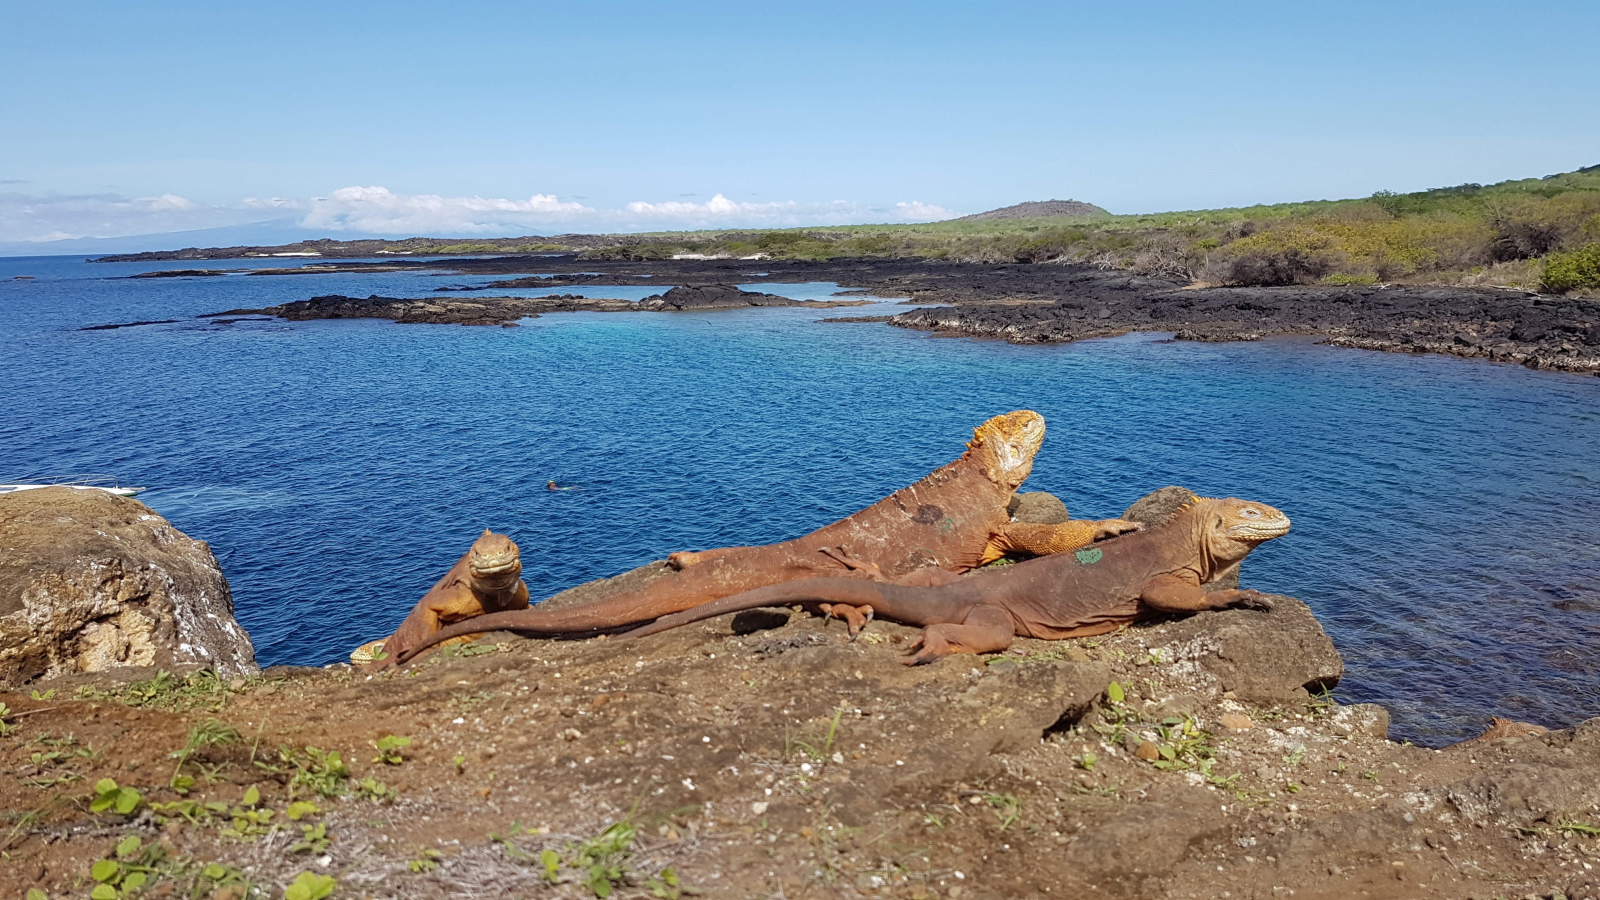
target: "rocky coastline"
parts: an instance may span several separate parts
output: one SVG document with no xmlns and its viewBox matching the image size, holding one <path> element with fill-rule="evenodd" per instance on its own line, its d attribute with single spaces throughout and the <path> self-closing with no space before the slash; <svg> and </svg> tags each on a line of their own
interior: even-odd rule
<svg viewBox="0 0 1600 900">
<path fill-rule="evenodd" d="M 13 667 L 0 697 L 0 805 L 13 825 L 3 836 L 0 892 L 66 897 L 143 872 L 150 887 L 242 897 L 314 881 L 344 897 L 597 896 L 595 876 L 619 896 L 989 898 L 1055 896 L 1166 898 L 1600 897 L 1600 718 L 1541 735 L 1518 730 L 1437 750 L 1390 742 L 1383 708 L 1334 700 L 1344 663 L 1306 605 L 1279 595 L 1274 609 L 1198 613 L 1094 638 L 1054 642 L 1022 639 L 1008 652 L 908 668 L 898 663 L 917 630 L 879 621 L 851 643 L 840 626 L 789 610 L 755 610 L 641 640 L 532 641 L 501 634 L 377 676 L 345 666 L 252 670 L 191 666 L 131 655 L 109 670 L 80 654 L 59 665 Z M 12 548 L 5 590 L 48 606 L 75 609 L 77 593 L 99 584 L 112 607 L 151 609 L 127 574 L 172 570 L 171 553 L 214 567 L 215 561 L 134 500 L 68 497 L 66 488 L 0 499 L 0 526 Z M 556 606 L 598 599 L 664 575 L 657 563 L 546 600 Z M 1061 504 L 1045 494 L 1018 496 L 1016 519 L 1048 522 Z M 1160 516 L 1171 490 L 1137 502 L 1125 516 Z M 5 631 L 6 659 L 33 638 Z M 56 585 L 52 601 L 16 580 Z M 13 610 L 0 623 L 39 618 Z"/>
<path fill-rule="evenodd" d="M 924 259 L 874 258 L 823 260 L 690 260 L 618 261 L 530 255 L 478 258 L 322 263 L 290 270 L 257 270 L 261 273 L 425 271 L 517 276 L 481 286 L 443 286 L 434 292 L 470 294 L 472 299 L 318 298 L 264 310 L 230 311 L 309 318 L 378 317 L 408 322 L 497 324 L 548 311 L 713 308 L 744 305 L 827 306 L 851 304 L 849 300 L 800 302 L 725 295 L 737 285 L 833 281 L 852 294 L 922 306 L 887 319 L 891 325 L 957 336 L 996 338 L 1019 343 L 1058 343 L 1144 331 L 1172 332 L 1179 340 L 1246 341 L 1281 335 L 1312 335 L 1331 345 L 1379 351 L 1436 353 L 1580 374 L 1600 374 L 1600 300 L 1493 289 L 1404 285 L 1209 287 L 1081 265 L 1042 263 L 977 264 Z M 578 298 L 556 292 L 559 287 L 602 284 L 717 288 L 724 298 L 679 305 L 665 292 L 660 306 Z M 551 287 L 553 296 L 536 299 L 476 296 L 484 291 Z M 195 270 L 177 270 L 156 275 L 187 276 Z"/>
<path fill-rule="evenodd" d="M 828 301 L 798 301 L 772 294 L 744 291 L 730 285 L 698 285 L 675 287 L 637 301 L 609 298 L 589 298 L 574 294 L 554 294 L 539 298 L 497 297 L 402 299 L 374 295 L 364 298 L 329 295 L 261 309 L 241 309 L 209 314 L 200 318 L 241 315 L 270 315 L 293 321 L 363 318 L 387 319 L 403 324 L 511 325 L 520 318 L 535 318 L 548 313 L 585 311 L 598 312 L 661 312 L 714 310 L 759 307 L 802 307 L 825 308 L 862 305 L 870 301 L 856 300 Z"/>
</svg>

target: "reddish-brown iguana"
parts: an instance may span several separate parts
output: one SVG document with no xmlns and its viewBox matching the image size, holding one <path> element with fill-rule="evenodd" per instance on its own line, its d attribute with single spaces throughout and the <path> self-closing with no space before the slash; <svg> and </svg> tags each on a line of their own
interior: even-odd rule
<svg viewBox="0 0 1600 900">
<path fill-rule="evenodd" d="M 485 530 L 462 558 L 423 596 L 392 636 L 366 644 L 351 653 L 351 660 L 357 664 L 393 658 L 416 646 L 448 624 L 487 613 L 524 609 L 529 606 L 529 591 L 522 580 L 519 548 L 508 536 Z"/>
<path fill-rule="evenodd" d="M 961 458 L 867 508 L 802 537 L 780 543 L 673 554 L 669 559 L 679 570 L 634 591 L 586 604 L 560 609 L 531 609 L 483 616 L 445 629 L 394 660 L 401 662 L 439 642 L 474 633 L 503 630 L 549 634 L 579 634 L 610 630 L 653 619 L 757 587 L 830 574 L 930 585 L 1012 553 L 1046 554 L 1083 547 L 1097 539 L 1140 529 L 1142 524 L 1119 519 L 1042 524 L 1011 523 L 1006 506 L 1018 486 L 1027 478 L 1045 433 L 1044 419 L 1026 409 L 997 416 L 979 426 Z"/>
<path fill-rule="evenodd" d="M 1240 606 L 1271 609 L 1270 599 L 1253 590 L 1202 591 L 1201 585 L 1238 566 L 1256 545 L 1289 532 L 1290 520 L 1271 506 L 1237 499 L 1198 499 L 1159 526 L 1071 553 L 1056 554 L 974 574 L 936 587 L 915 587 L 837 578 L 815 578 L 762 588 L 708 603 L 623 634 L 622 638 L 636 638 L 727 613 L 759 607 L 804 604 L 817 606 L 824 614 L 847 619 L 852 637 L 874 614 L 924 628 L 905 663 L 925 663 L 953 653 L 981 653 L 1006 649 L 1017 635 L 1051 640 L 1104 633 L 1141 618 L 1165 612 L 1185 612 Z"/>
</svg>

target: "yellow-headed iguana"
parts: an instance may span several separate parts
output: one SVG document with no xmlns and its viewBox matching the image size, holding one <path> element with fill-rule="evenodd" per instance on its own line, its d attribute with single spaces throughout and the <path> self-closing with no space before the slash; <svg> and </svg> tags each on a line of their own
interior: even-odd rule
<svg viewBox="0 0 1600 900">
<path fill-rule="evenodd" d="M 350 655 L 353 663 L 371 662 L 415 646 L 449 624 L 488 613 L 525 609 L 529 606 L 529 592 L 521 577 L 520 549 L 508 536 L 485 529 L 471 547 L 421 599 L 391 637 L 361 646 Z"/>
</svg>

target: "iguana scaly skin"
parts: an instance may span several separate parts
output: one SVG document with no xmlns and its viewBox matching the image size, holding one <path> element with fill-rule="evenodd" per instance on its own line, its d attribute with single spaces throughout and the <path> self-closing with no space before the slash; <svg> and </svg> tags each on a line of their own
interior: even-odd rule
<svg viewBox="0 0 1600 900">
<path fill-rule="evenodd" d="M 1240 606 L 1271 608 L 1271 600 L 1253 590 L 1203 591 L 1200 586 L 1239 564 L 1256 545 L 1289 532 L 1290 520 L 1275 508 L 1241 499 L 1197 499 L 1160 526 L 1070 553 L 1061 553 L 977 573 L 937 587 L 914 587 L 836 578 L 817 578 L 766 587 L 721 599 L 625 633 L 624 638 L 642 637 L 688 623 L 746 609 L 799 603 L 817 605 L 825 614 L 847 619 L 852 636 L 875 614 L 924 628 L 905 663 L 925 663 L 953 653 L 987 653 L 1008 648 L 1016 635 L 1052 640 L 1105 633 L 1144 617 L 1167 612 L 1185 612 Z"/>
<path fill-rule="evenodd" d="M 396 659 L 399 663 L 443 640 L 478 632 L 509 630 L 549 635 L 595 633 L 647 621 L 720 598 L 768 585 L 830 574 L 914 584 L 934 584 L 1011 553 L 1048 553 L 1085 546 L 1096 539 L 1139 529 L 1143 525 L 1118 519 L 1067 522 L 1056 525 L 1010 523 L 1006 507 L 1017 487 L 1027 478 L 1045 433 L 1044 419 L 1026 409 L 997 416 L 979 426 L 962 457 L 866 509 L 799 538 L 775 544 L 673 554 L 669 560 L 680 570 L 635 591 L 580 606 L 491 614 L 445 629 Z"/>
<path fill-rule="evenodd" d="M 525 609 L 529 606 L 529 592 L 521 577 L 520 549 L 508 536 L 485 530 L 467 552 L 419 601 L 391 637 L 363 645 L 351 654 L 352 663 L 361 664 L 394 658 L 423 642 L 449 624 L 488 613 Z"/>
</svg>

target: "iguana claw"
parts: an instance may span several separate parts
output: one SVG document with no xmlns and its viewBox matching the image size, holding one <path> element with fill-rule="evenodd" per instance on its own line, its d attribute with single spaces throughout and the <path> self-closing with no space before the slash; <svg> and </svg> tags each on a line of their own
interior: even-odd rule
<svg viewBox="0 0 1600 900">
<path fill-rule="evenodd" d="M 1264 611 L 1270 611 L 1276 608 L 1276 603 L 1270 596 L 1254 590 L 1243 590 L 1233 605 L 1238 608 L 1252 609 Z"/>
<path fill-rule="evenodd" d="M 840 618 L 846 622 L 849 642 L 854 642 L 864 627 L 873 620 L 874 612 L 872 606 L 853 606 L 842 604 L 825 604 L 820 604 L 819 608 L 826 618 Z"/>
</svg>

